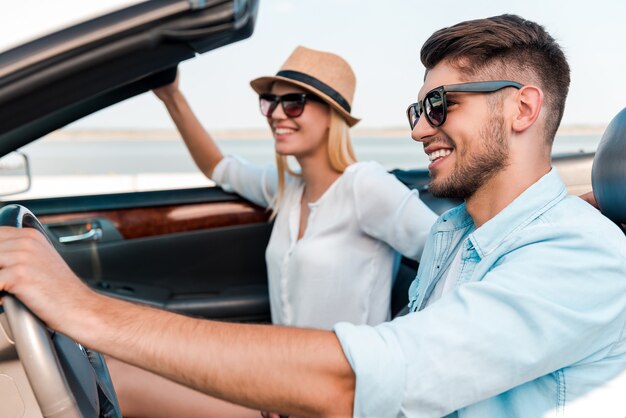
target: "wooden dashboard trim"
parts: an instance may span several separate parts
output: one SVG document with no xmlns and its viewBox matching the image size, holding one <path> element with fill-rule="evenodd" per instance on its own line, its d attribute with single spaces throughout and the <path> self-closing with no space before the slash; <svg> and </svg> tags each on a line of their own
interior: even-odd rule
<svg viewBox="0 0 626 418">
<path fill-rule="evenodd" d="M 112 210 L 79 212 L 73 213 L 37 216 L 43 224 L 53 224 L 57 223 L 87 221 L 95 219 L 105 219 L 111 222 L 125 239 L 132 239 L 197 230 L 249 224 L 267 222 L 271 212 L 247 202 L 219 202 L 217 203 L 206 203 Z"/>
</svg>

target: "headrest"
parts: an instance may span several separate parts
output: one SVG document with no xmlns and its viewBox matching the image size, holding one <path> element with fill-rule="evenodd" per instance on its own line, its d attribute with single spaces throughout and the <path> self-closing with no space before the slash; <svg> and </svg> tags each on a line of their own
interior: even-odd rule
<svg viewBox="0 0 626 418">
<path fill-rule="evenodd" d="M 594 158 L 592 170 L 592 185 L 595 198 L 602 213 L 616 223 L 626 223 L 626 108 L 624 108 L 609 124 L 600 142 Z"/>
</svg>

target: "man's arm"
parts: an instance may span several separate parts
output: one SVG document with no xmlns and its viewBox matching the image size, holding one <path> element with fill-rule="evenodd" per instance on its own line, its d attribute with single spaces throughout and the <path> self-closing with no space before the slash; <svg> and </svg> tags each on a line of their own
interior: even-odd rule
<svg viewBox="0 0 626 418">
<path fill-rule="evenodd" d="M 355 377 L 333 332 L 272 326 L 222 323 L 195 319 L 107 297 L 93 292 L 77 278 L 41 234 L 33 230 L 8 228 L 0 228 L 0 288 L 15 295 L 52 328 L 64 333 L 83 345 L 159 374 L 209 394 L 232 402 L 259 409 L 304 416 L 352 416 Z"/>
<path fill-rule="evenodd" d="M 621 338 L 626 317 L 626 268 L 623 262 L 624 242 L 618 231 L 597 225 L 573 224 L 580 229 L 552 225 L 532 227 L 509 239 L 506 253 L 493 252 L 484 256 L 479 264 L 469 270 L 477 275 L 420 312 L 406 315 L 375 327 L 359 326 L 343 323 L 334 327 L 358 380 L 355 393 L 354 416 L 397 417 L 398 411 L 408 411 L 417 416 L 444 416 L 581 361 L 595 361 L 611 350 Z M 601 384 L 613 385 L 609 378 Z M 491 415 L 505 416 L 501 411 Z"/>
</svg>

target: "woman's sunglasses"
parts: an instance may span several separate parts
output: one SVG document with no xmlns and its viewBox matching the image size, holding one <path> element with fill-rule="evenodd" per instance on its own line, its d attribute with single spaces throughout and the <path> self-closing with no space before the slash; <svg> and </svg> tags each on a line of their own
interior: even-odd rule
<svg viewBox="0 0 626 418">
<path fill-rule="evenodd" d="M 291 93 L 280 96 L 269 93 L 259 94 L 259 100 L 260 110 L 263 116 L 270 117 L 280 102 L 284 113 L 288 117 L 294 118 L 299 116 L 303 113 L 307 100 L 323 102 L 320 98 L 312 94 L 306 93 Z"/>
<path fill-rule="evenodd" d="M 409 106 L 406 111 L 411 130 L 415 128 L 422 114 L 425 114 L 428 122 L 432 127 L 439 127 L 446 121 L 447 113 L 447 102 L 446 93 L 451 92 L 484 93 L 494 92 L 509 87 L 520 89 L 523 85 L 514 81 L 502 80 L 494 81 L 472 82 L 440 86 L 429 91 L 421 102 L 414 103 Z"/>
</svg>

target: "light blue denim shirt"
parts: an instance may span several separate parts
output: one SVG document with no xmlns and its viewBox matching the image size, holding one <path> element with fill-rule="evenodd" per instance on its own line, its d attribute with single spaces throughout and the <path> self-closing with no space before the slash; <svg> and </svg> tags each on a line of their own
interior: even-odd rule
<svg viewBox="0 0 626 418">
<path fill-rule="evenodd" d="M 566 188 L 554 168 L 497 215 L 477 229 L 463 204 L 443 214 L 433 226 L 416 279 L 408 292 L 412 313 L 375 327 L 338 323 L 334 329 L 356 376 L 354 417 L 440 417 L 448 415 L 463 418 L 512 417 L 526 418 L 543 417 L 626 417 L 626 343 L 624 333 L 626 317 L 626 239 L 622 231 L 580 198 L 566 195 Z M 461 265 L 454 289 L 426 308 L 425 301 L 458 249 L 461 253 Z"/>
</svg>

